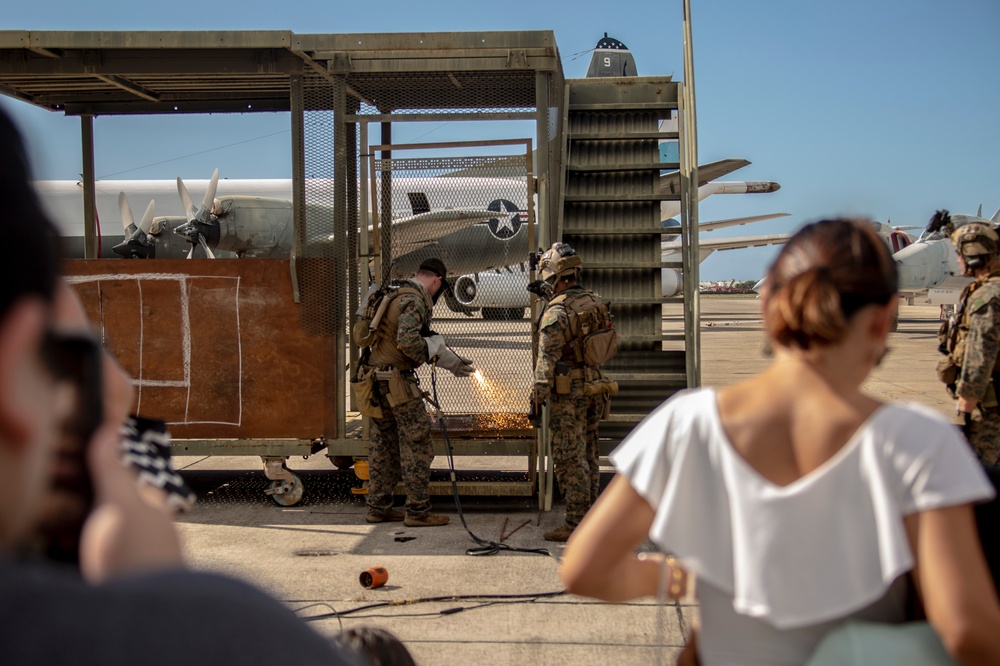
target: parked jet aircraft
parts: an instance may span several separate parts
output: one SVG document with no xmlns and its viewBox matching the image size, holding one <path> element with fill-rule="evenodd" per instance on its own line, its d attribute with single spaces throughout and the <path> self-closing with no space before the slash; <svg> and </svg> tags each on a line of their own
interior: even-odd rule
<svg viewBox="0 0 1000 666">
<path fill-rule="evenodd" d="M 944 230 L 926 229 L 915 241 L 905 232 L 922 228 L 915 226 L 893 226 L 889 223 L 873 221 L 872 225 L 876 233 L 883 239 L 896 262 L 899 275 L 899 295 L 904 298 L 912 305 L 917 298 L 925 298 L 927 303 L 938 304 L 956 304 L 961 290 L 971 280 L 963 276 L 957 262 L 956 252 Z M 981 207 L 977 216 L 963 215 L 951 215 L 954 224 L 962 224 L 973 221 L 989 224 L 1000 224 L 1000 208 L 990 220 L 983 220 Z M 759 293 L 765 284 L 763 277 L 752 289 Z"/>
<path fill-rule="evenodd" d="M 916 296 L 927 293 L 927 302 L 938 304 L 957 304 L 962 288 L 971 280 L 963 276 L 958 264 L 956 251 L 945 231 L 927 228 L 917 240 L 894 255 L 899 272 L 900 292 L 912 302 Z M 1000 224 L 1000 208 L 987 220 L 982 217 L 982 205 L 976 215 L 955 214 L 950 217 L 955 226 L 975 221 L 991 225 Z"/>
</svg>

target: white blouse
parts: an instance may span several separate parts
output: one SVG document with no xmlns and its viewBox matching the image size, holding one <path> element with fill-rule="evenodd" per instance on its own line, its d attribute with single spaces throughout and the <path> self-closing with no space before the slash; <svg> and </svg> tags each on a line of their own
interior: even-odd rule
<svg viewBox="0 0 1000 666">
<path fill-rule="evenodd" d="M 681 392 L 658 407 L 611 454 L 612 463 L 656 512 L 648 536 L 662 549 L 671 551 L 698 577 L 702 619 L 700 653 L 705 663 L 802 663 L 833 622 L 858 617 L 900 622 L 901 603 L 885 604 L 885 598 L 898 596 L 897 577 L 913 568 L 913 559 L 902 518 L 912 513 L 992 498 L 994 491 L 958 430 L 937 413 L 918 405 L 883 405 L 871 415 L 839 452 L 818 469 L 782 487 L 765 479 L 733 448 L 722 427 L 714 389 Z M 771 649 L 773 658 L 758 652 Z"/>
</svg>

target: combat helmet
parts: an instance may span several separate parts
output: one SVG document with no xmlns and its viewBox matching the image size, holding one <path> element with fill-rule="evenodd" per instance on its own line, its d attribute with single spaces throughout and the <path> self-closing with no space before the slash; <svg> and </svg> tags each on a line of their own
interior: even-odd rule
<svg viewBox="0 0 1000 666">
<path fill-rule="evenodd" d="M 539 277 L 551 285 L 555 284 L 559 278 L 571 277 L 576 278 L 583 265 L 582 258 L 578 256 L 573 248 L 566 243 L 556 242 L 540 257 L 538 265 Z"/>
<path fill-rule="evenodd" d="M 955 224 L 954 229 L 951 234 L 951 240 L 969 270 L 977 270 L 986 266 L 992 256 L 997 255 L 1000 250 L 1000 237 L 993 225 L 986 221 L 974 219 L 964 223 Z M 956 215 L 951 219 L 957 222 Z"/>
</svg>

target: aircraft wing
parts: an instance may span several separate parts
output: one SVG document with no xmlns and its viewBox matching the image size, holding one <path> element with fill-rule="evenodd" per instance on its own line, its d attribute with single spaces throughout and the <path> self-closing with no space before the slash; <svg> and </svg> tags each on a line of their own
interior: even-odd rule
<svg viewBox="0 0 1000 666">
<path fill-rule="evenodd" d="M 784 244 L 794 235 L 790 234 L 775 234 L 703 240 L 699 237 L 699 248 L 700 260 L 703 260 L 714 251 Z M 665 240 L 661 242 L 662 261 L 680 260 L 681 240 L 678 238 L 673 240 Z"/>
<path fill-rule="evenodd" d="M 733 172 L 750 164 L 749 160 L 741 159 L 726 159 L 698 166 L 698 187 Z M 659 192 L 676 194 L 680 194 L 680 171 L 675 171 L 660 176 Z"/>
<path fill-rule="evenodd" d="M 393 254 L 397 256 L 411 252 L 420 248 L 436 243 L 440 238 L 467 228 L 475 224 L 497 218 L 501 213 L 480 209 L 468 209 L 453 208 L 434 210 L 395 220 L 392 224 L 393 244 Z"/>
<path fill-rule="evenodd" d="M 776 213 L 774 214 L 769 214 L 736 218 L 700 223 L 698 227 L 700 231 L 707 231 L 772 219 L 788 216 L 791 214 L 785 213 Z"/>
</svg>

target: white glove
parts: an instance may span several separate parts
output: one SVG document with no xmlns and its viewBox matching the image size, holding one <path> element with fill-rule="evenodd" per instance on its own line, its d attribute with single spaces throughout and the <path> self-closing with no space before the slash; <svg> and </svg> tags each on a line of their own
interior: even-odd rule
<svg viewBox="0 0 1000 666">
<path fill-rule="evenodd" d="M 425 338 L 428 350 L 428 360 L 435 363 L 440 367 L 449 371 L 457 377 L 467 377 L 474 373 L 475 369 L 471 360 L 460 356 L 448 348 L 443 337 L 439 333 Z"/>
<path fill-rule="evenodd" d="M 471 360 L 458 355 L 446 346 L 438 358 L 437 365 L 449 371 L 456 377 L 467 377 L 476 372 Z"/>
<path fill-rule="evenodd" d="M 427 345 L 428 357 L 428 362 L 432 362 L 439 357 L 443 351 L 448 348 L 442 335 L 439 334 L 435 334 L 431 336 L 423 338 Z"/>
</svg>

